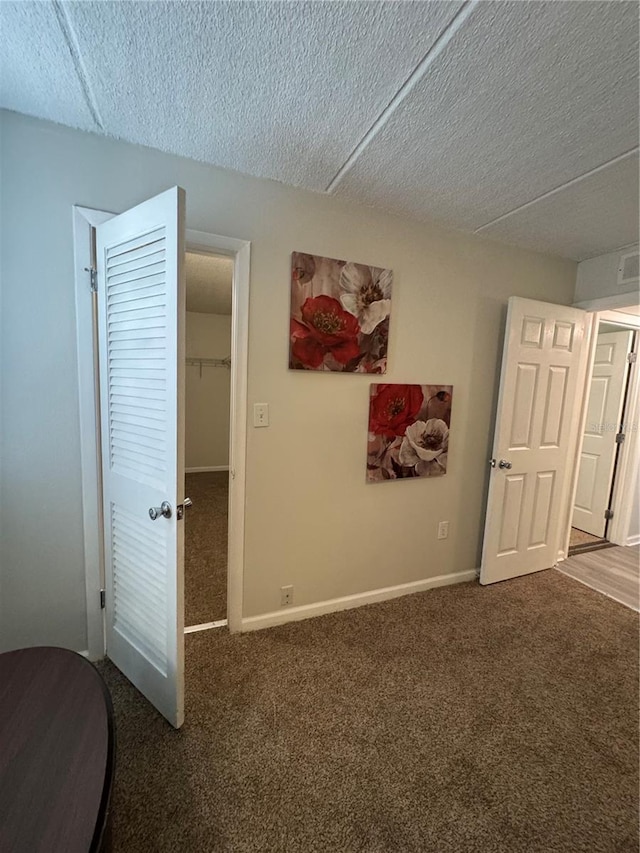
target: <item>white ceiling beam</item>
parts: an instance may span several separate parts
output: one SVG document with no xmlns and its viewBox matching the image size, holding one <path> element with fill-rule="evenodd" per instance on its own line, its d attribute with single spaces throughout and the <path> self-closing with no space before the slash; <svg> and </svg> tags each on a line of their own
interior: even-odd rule
<svg viewBox="0 0 640 853">
<path fill-rule="evenodd" d="M 91 88 L 75 33 L 65 10 L 64 5 L 60 0 L 53 0 L 52 5 L 57 20 L 65 43 L 67 47 L 88 109 L 99 130 L 104 131 L 104 126 L 96 100 Z"/>
<path fill-rule="evenodd" d="M 635 155 L 637 156 L 640 149 L 637 146 L 632 149 L 619 155 L 592 169 L 572 179 L 501 215 L 475 229 L 474 233 L 478 233 L 521 212 L 526 209 L 563 191 L 604 170 L 626 159 Z"/>
<path fill-rule="evenodd" d="M 485 229 L 478 235 L 570 258 L 579 261 L 591 256 L 609 253 L 614 247 L 637 241 L 639 223 L 638 192 L 640 163 L 636 154 L 616 158 L 605 168 L 594 170 L 580 181 L 575 181 L 520 211 Z"/>
<path fill-rule="evenodd" d="M 327 186 L 326 193 L 333 193 L 343 178 L 349 171 L 367 147 L 385 125 L 394 112 L 421 79 L 433 62 L 445 48 L 471 14 L 480 0 L 466 0 L 415 68 L 396 93 L 392 99 L 361 139 Z"/>
</svg>

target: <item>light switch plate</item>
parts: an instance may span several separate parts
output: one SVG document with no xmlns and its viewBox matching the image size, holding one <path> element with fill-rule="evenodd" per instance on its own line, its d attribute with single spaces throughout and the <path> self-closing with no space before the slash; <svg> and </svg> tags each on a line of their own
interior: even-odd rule
<svg viewBox="0 0 640 853">
<path fill-rule="evenodd" d="M 253 410 L 253 425 L 257 428 L 269 426 L 269 408 L 267 403 L 254 403 Z"/>
</svg>

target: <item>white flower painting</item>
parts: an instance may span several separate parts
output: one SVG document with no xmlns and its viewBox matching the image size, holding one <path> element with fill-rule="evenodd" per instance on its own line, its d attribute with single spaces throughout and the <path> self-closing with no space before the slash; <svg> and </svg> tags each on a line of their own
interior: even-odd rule
<svg viewBox="0 0 640 853">
<path fill-rule="evenodd" d="M 386 373 L 393 272 L 388 269 L 298 252 L 293 252 L 292 257 L 290 335 L 289 365 L 291 369 L 379 374 Z"/>
<path fill-rule="evenodd" d="M 389 316 L 391 308 L 391 292 L 393 276 L 391 270 L 366 266 L 349 262 L 341 269 L 340 280 L 340 287 L 343 292 L 340 297 L 340 301 L 345 309 L 358 318 L 361 330 L 364 335 L 370 335 L 379 324 Z"/>
<path fill-rule="evenodd" d="M 453 388 L 449 385 L 425 385 L 371 384 L 370 391 L 367 467 L 367 480 L 371 482 L 422 477 L 439 477 L 447 472 Z"/>
<path fill-rule="evenodd" d="M 445 421 L 437 418 L 431 418 L 426 421 L 417 421 L 407 428 L 398 454 L 400 464 L 405 467 L 410 467 L 414 469 L 417 476 L 435 476 L 446 472 L 448 447 L 449 429 Z"/>
</svg>

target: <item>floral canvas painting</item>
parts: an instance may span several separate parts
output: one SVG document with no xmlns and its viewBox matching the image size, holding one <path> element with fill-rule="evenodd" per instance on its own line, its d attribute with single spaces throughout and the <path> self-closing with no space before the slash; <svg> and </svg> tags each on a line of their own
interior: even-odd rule
<svg viewBox="0 0 640 853">
<path fill-rule="evenodd" d="M 367 481 L 372 482 L 421 477 L 436 477 L 446 474 L 449 446 L 449 435 L 453 386 L 445 385 L 374 384 L 370 385 L 370 399 L 367 468 Z"/>
<path fill-rule="evenodd" d="M 386 372 L 392 281 L 392 270 L 297 252 L 292 255 L 290 338 L 290 352 L 289 365 L 291 369 L 382 374 Z"/>
</svg>

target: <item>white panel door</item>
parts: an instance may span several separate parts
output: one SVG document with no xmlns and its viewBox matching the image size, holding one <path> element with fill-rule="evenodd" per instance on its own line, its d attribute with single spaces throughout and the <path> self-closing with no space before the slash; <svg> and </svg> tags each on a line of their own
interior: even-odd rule
<svg viewBox="0 0 640 853">
<path fill-rule="evenodd" d="M 178 517 L 184 490 L 184 191 L 177 186 L 97 227 L 97 247 L 101 429 L 106 585 L 106 640 L 108 657 L 175 727 L 182 725 L 184 713 L 184 673 L 183 524 Z"/>
<path fill-rule="evenodd" d="M 584 376 L 586 312 L 564 306 L 513 297 L 509 300 L 492 461 L 480 577 L 482 585 L 553 567 L 558 555 L 565 487 L 570 470 L 571 437 L 575 435 L 573 420 L 580 405 L 581 393 L 578 382 Z"/>
<path fill-rule="evenodd" d="M 633 331 L 619 331 L 598 335 L 593 369 L 591 378 L 586 420 L 572 520 L 572 526 L 597 536 L 604 537 L 606 522 L 604 514 L 608 507 L 616 453 L 616 434 L 620 431 L 625 388 L 629 365 L 627 359 L 631 346 Z"/>
</svg>

